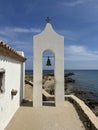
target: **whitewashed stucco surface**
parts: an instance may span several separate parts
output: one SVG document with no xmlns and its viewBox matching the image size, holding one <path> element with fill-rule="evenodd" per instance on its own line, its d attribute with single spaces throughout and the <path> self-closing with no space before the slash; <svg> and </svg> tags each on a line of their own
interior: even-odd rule
<svg viewBox="0 0 98 130">
<path fill-rule="evenodd" d="M 23 76 L 24 72 L 23 68 L 24 69 L 23 65 L 24 63 L 10 59 L 11 58 L 7 58 L 3 56 L 0 56 L 0 68 L 3 68 L 5 71 L 5 92 L 2 94 L 0 94 L 0 130 L 3 130 L 9 122 L 12 117 L 18 108 L 23 97 L 23 92 L 21 91 L 20 93 L 20 90 L 23 90 L 23 82 L 24 78 Z M 14 89 L 18 91 L 18 93 L 12 98 L 11 94 L 11 90 Z"/>
<path fill-rule="evenodd" d="M 42 56 L 44 51 L 50 51 L 54 54 L 55 62 L 54 70 L 55 72 L 55 103 L 56 106 L 65 104 L 64 103 L 64 37 L 56 33 L 53 29 L 50 23 L 47 23 L 45 29 L 39 34 L 34 36 L 33 40 L 33 44 L 34 60 L 33 71 L 34 73 L 33 78 L 34 76 L 33 83 L 34 81 L 33 94 L 33 105 L 36 106 L 42 106 Z"/>
</svg>

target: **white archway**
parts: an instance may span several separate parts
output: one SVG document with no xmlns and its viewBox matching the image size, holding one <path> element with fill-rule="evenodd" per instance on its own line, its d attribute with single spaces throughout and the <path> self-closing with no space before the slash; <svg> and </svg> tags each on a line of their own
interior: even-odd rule
<svg viewBox="0 0 98 130">
<path fill-rule="evenodd" d="M 42 64 L 43 64 L 42 67 L 42 89 L 43 89 L 51 95 L 56 95 L 55 94 L 55 75 L 54 71 L 55 72 L 54 68 L 55 70 L 55 56 L 53 52 L 54 51 L 47 50 L 46 49 L 43 53 L 42 59 L 43 57 Z M 42 94 L 43 105 L 48 105 L 46 104 L 50 105 L 50 104 L 55 106 L 55 100 L 55 96 L 54 97 L 54 98 L 50 98 L 45 96 L 45 95 Z"/>
<path fill-rule="evenodd" d="M 56 85 L 55 96 L 55 104 L 56 106 L 63 105 L 64 103 L 64 37 L 56 33 L 53 29 L 50 23 L 47 23 L 45 28 L 44 31 L 39 34 L 35 36 L 34 35 L 33 41 L 34 45 L 33 48 L 34 56 L 34 60 L 33 77 L 34 77 L 33 84 L 34 84 L 33 89 L 33 106 L 42 106 L 42 57 L 43 53 L 45 50 L 49 50 L 53 52 L 55 56 L 55 74 L 55 78 L 56 82 L 55 87 Z"/>
</svg>

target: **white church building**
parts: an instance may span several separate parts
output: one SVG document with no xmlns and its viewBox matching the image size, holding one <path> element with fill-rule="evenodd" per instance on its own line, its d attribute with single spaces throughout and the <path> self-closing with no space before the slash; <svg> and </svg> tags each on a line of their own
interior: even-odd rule
<svg viewBox="0 0 98 130">
<path fill-rule="evenodd" d="M 3 130 L 11 119 L 14 114 L 18 108 L 24 96 L 23 89 L 24 91 L 24 81 L 25 71 L 25 67 L 24 63 L 26 59 L 23 52 L 18 52 L 13 49 L 6 44 L 4 42 L 0 41 L 0 130 Z"/>
</svg>

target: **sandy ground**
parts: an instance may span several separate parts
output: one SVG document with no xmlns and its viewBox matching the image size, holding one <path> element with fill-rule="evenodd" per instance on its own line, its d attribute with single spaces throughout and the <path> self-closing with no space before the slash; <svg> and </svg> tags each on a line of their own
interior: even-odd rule
<svg viewBox="0 0 98 130">
<path fill-rule="evenodd" d="M 35 108 L 30 105 L 26 104 L 26 105 L 20 107 L 15 114 L 11 121 L 8 125 L 5 130 L 85 130 L 81 121 L 80 120 L 78 115 L 75 109 L 72 104 L 70 104 L 67 100 L 65 103 L 65 106 L 57 107 L 49 106 L 37 107 Z M 32 87 L 30 85 L 26 85 L 25 90 L 25 99 L 30 101 L 31 103 L 32 97 Z"/>
<path fill-rule="evenodd" d="M 65 104 L 65 106 L 61 107 L 48 107 L 46 106 L 34 108 L 32 107 L 25 107 L 21 106 L 18 110 L 9 124 L 5 130 L 84 130 L 84 129 L 83 125 L 79 119 L 78 115 L 75 110 L 73 106 L 73 105 L 66 101 Z"/>
</svg>

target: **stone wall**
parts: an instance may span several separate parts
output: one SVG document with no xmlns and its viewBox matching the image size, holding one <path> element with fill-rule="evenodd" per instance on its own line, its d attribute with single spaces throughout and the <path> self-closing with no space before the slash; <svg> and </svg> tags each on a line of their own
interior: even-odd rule
<svg viewBox="0 0 98 130">
<path fill-rule="evenodd" d="M 66 95 L 65 98 L 65 100 L 67 100 L 71 102 L 73 104 L 77 111 L 81 120 L 86 128 L 86 130 L 98 130 L 98 119 L 86 104 L 81 100 L 75 96 L 73 95 Z"/>
</svg>

